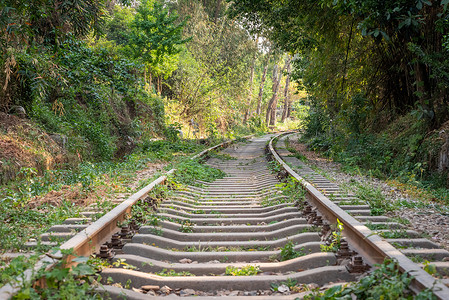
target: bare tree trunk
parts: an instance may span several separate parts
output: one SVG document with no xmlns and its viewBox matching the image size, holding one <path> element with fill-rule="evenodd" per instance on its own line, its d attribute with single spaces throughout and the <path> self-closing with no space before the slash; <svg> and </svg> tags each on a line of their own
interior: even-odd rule
<svg viewBox="0 0 449 300">
<path fill-rule="evenodd" d="M 160 95 L 161 95 L 161 79 L 159 75 L 157 78 L 156 76 L 157 80 L 156 84 L 157 90 L 157 94 Z"/>
<path fill-rule="evenodd" d="M 215 10 L 214 19 L 214 23 L 217 24 L 218 19 L 221 6 L 221 4 L 222 0 L 217 0 Z"/>
<path fill-rule="evenodd" d="M 251 66 L 250 75 L 250 82 L 249 87 L 248 102 L 247 109 L 246 109 L 243 121 L 244 124 L 246 124 L 250 114 L 251 106 L 253 93 L 253 89 L 254 73 L 256 61 L 257 49 L 256 52 L 254 54 L 253 62 Z M 257 38 L 256 36 L 256 40 L 257 42 Z"/>
<path fill-rule="evenodd" d="M 262 114 L 261 113 L 261 103 L 263 95 L 264 85 L 266 78 L 267 71 L 268 67 L 268 61 L 267 61 L 264 67 L 262 78 L 259 89 L 258 99 L 256 113 L 258 115 Z"/>
<path fill-rule="evenodd" d="M 267 108 L 266 123 L 270 125 L 270 126 L 274 126 L 276 122 L 276 115 L 277 99 L 277 95 L 279 88 L 282 76 L 282 74 L 286 67 L 290 65 L 291 60 L 291 56 L 288 56 L 285 62 L 284 66 L 282 70 L 279 70 L 278 79 L 274 75 L 273 78 L 273 95 L 271 99 Z M 273 71 L 273 75 L 275 74 Z M 275 67 L 278 68 L 278 66 Z"/>
<path fill-rule="evenodd" d="M 287 118 L 290 118 L 291 116 L 291 109 L 292 103 L 289 99 L 287 111 Z"/>
<path fill-rule="evenodd" d="M 284 104 L 282 117 L 281 122 L 285 122 L 285 118 L 286 119 L 288 114 L 289 98 L 289 86 L 290 82 L 291 66 L 291 61 L 289 58 L 287 66 L 287 74 L 284 91 Z"/>
<path fill-rule="evenodd" d="M 274 125 L 275 123 L 275 112 L 277 104 L 277 95 L 279 88 L 281 78 L 282 74 L 282 71 L 280 70 L 278 65 L 275 65 L 274 69 L 273 70 L 273 83 L 272 90 L 273 94 L 268 104 L 266 114 L 266 124 L 269 125 Z M 274 113 L 273 115 L 273 111 L 274 109 Z"/>
</svg>

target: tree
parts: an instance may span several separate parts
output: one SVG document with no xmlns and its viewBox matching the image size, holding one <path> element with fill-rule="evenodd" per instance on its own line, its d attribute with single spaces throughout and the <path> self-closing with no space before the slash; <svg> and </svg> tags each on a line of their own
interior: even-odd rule
<svg viewBox="0 0 449 300">
<path fill-rule="evenodd" d="M 281 122 L 285 122 L 285 121 L 288 116 L 289 109 L 291 104 L 290 105 L 289 98 L 289 88 L 290 82 L 291 64 L 291 60 L 289 60 L 287 66 L 287 72 L 284 90 L 284 102 L 282 116 Z"/>
<path fill-rule="evenodd" d="M 174 12 L 170 13 L 168 9 L 163 4 L 153 0 L 143 0 L 137 8 L 135 16 L 130 25 L 132 29 L 128 43 L 124 49 L 130 50 L 132 57 L 146 66 L 145 71 L 149 70 L 150 72 L 180 52 L 181 50 L 179 46 L 184 44 L 190 40 L 190 38 L 182 38 L 182 32 L 185 21 L 177 24 L 178 16 Z M 159 79 L 158 88 L 159 94 L 161 91 L 161 84 Z M 150 79 L 150 85 L 152 80 Z"/>
</svg>

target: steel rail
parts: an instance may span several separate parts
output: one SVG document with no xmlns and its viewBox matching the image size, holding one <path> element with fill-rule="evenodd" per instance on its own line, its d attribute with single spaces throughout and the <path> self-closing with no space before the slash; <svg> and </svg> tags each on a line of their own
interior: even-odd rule
<svg viewBox="0 0 449 300">
<path fill-rule="evenodd" d="M 343 234 L 353 248 L 370 264 L 382 263 L 386 257 L 397 261 L 400 271 L 409 273 L 413 278 L 410 288 L 415 292 L 419 292 L 426 289 L 430 289 L 438 299 L 449 299 L 449 288 L 438 280 L 433 277 L 393 246 L 346 212 L 336 204 L 329 199 L 286 164 L 273 148 L 273 141 L 283 135 L 292 134 L 292 132 L 285 132 L 277 135 L 271 139 L 268 146 L 270 152 L 275 159 L 288 174 L 300 182 L 305 189 L 307 198 L 329 222 L 336 223 L 338 218 L 343 224 Z"/>
<path fill-rule="evenodd" d="M 49 253 L 42 255 L 33 268 L 25 271 L 15 284 L 7 284 L 0 289 L 0 299 L 9 299 L 18 293 L 25 282 L 31 282 L 34 278 L 36 272 L 43 267 L 49 270 L 62 260 L 64 260 L 65 265 L 71 265 L 74 258 L 78 256 L 89 256 L 93 253 L 97 252 L 102 244 L 103 244 L 109 239 L 111 235 L 119 230 L 118 224 L 124 221 L 131 211 L 132 206 L 141 199 L 145 198 L 152 189 L 156 186 L 164 183 L 168 176 L 174 173 L 177 169 L 172 169 L 167 172 L 134 194 L 86 228 L 78 233 L 59 247 L 61 249 L 55 253 Z M 226 147 L 236 140 L 229 140 L 204 150 L 189 159 L 196 159 L 201 157 L 209 152 L 219 148 Z M 63 255 L 61 250 L 68 250 L 73 249 L 72 255 Z M 246 136 L 242 138 L 248 138 L 251 136 Z"/>
</svg>

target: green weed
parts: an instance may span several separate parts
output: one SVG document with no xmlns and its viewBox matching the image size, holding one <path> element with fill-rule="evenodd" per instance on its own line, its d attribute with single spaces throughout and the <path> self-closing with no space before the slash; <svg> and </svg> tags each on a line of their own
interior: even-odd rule
<svg viewBox="0 0 449 300">
<path fill-rule="evenodd" d="M 401 299 L 437 299 L 430 290 L 425 290 L 416 295 L 414 295 L 408 288 L 413 278 L 407 273 L 400 273 L 397 262 L 387 259 L 382 264 L 377 265 L 373 272 L 366 276 L 361 278 L 359 282 L 353 283 L 348 286 L 337 285 L 332 287 L 324 292 L 317 291 L 304 297 L 305 300 L 326 300 L 349 299 L 388 299 L 392 300 Z"/>
<path fill-rule="evenodd" d="M 298 257 L 306 255 L 303 248 L 299 251 L 295 250 L 294 247 L 295 246 L 293 242 L 292 241 L 288 241 L 284 246 L 285 247 L 281 247 L 280 257 L 280 261 L 284 261 L 292 259 Z"/>
<path fill-rule="evenodd" d="M 288 280 L 278 283 L 271 283 L 270 285 L 272 290 L 276 292 L 282 284 L 286 286 L 291 290 L 297 285 L 297 281 L 291 278 L 286 279 Z"/>
<path fill-rule="evenodd" d="M 186 233 L 192 233 L 194 230 L 194 225 L 196 225 L 189 220 L 184 220 L 183 222 L 182 220 L 181 226 L 178 230 L 181 232 Z"/>
<path fill-rule="evenodd" d="M 182 162 L 176 166 L 177 170 L 175 174 L 174 179 L 179 183 L 187 185 L 198 185 L 195 180 L 198 180 L 210 182 L 217 179 L 222 178 L 226 175 L 224 172 L 218 169 L 202 164 L 197 160 L 187 160 Z"/>
<path fill-rule="evenodd" d="M 12 260 L 8 267 L 2 270 L 2 284 L 8 283 L 19 284 L 21 290 L 14 297 L 17 299 L 101 299 L 100 295 L 94 291 L 95 286 L 94 284 L 97 280 L 96 266 L 85 257 L 80 257 L 73 259 L 78 265 L 71 267 L 65 267 L 62 261 L 58 262 L 54 267 L 48 270 L 44 266 L 33 273 L 32 278 L 36 279 L 40 278 L 44 278 L 46 284 L 45 288 L 34 284 L 34 281 L 22 281 L 23 274 L 23 270 L 32 268 L 35 262 L 35 258 L 30 259 L 26 259 L 19 257 Z M 61 250 L 63 255 L 73 255 L 72 250 Z"/>
<path fill-rule="evenodd" d="M 189 276 L 195 276 L 195 275 L 187 271 L 175 272 L 177 271 L 164 269 L 160 272 L 156 273 L 156 275 L 168 277 L 173 277 L 184 276 L 182 277 Z"/>
<path fill-rule="evenodd" d="M 321 251 L 324 252 L 337 252 L 340 248 L 341 241 L 343 228 L 343 224 L 341 223 L 339 219 L 337 219 L 337 221 L 336 230 L 332 231 L 332 239 L 329 245 L 320 245 Z"/>
<path fill-rule="evenodd" d="M 226 267 L 226 269 L 225 274 L 231 276 L 252 276 L 256 275 L 261 272 L 260 267 L 256 265 L 248 265 L 241 268 L 233 267 L 235 266 L 230 266 Z"/>
<path fill-rule="evenodd" d="M 388 231 L 378 232 L 378 235 L 384 238 L 392 239 L 401 238 L 410 238 L 409 234 L 404 230 L 392 230 Z"/>
</svg>

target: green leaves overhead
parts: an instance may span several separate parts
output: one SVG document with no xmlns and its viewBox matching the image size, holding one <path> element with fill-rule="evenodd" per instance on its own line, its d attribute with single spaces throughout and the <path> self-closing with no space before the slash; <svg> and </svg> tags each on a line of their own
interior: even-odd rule
<svg viewBox="0 0 449 300">
<path fill-rule="evenodd" d="M 169 10 L 160 3 L 153 0 L 143 0 L 136 10 L 136 14 L 134 20 L 130 23 L 132 30 L 128 46 L 132 53 L 133 57 L 151 65 L 156 65 L 162 62 L 165 57 L 175 55 L 181 51 L 178 46 L 184 44 L 190 40 L 190 38 L 182 39 L 182 31 L 185 21 L 176 24 L 178 17 L 175 13 L 169 13 Z"/>
</svg>

